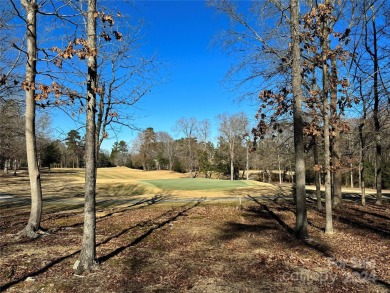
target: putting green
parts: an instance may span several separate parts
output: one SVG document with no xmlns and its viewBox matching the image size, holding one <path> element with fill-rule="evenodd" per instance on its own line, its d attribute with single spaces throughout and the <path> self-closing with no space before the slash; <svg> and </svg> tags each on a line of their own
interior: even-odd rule
<svg viewBox="0 0 390 293">
<path fill-rule="evenodd" d="M 163 190 L 226 190 L 243 187 L 258 185 L 255 181 L 237 180 L 232 181 L 228 180 L 207 179 L 203 178 L 181 178 L 179 179 L 173 179 L 151 180 L 141 180 L 141 182 L 147 183 L 152 185 Z"/>
</svg>

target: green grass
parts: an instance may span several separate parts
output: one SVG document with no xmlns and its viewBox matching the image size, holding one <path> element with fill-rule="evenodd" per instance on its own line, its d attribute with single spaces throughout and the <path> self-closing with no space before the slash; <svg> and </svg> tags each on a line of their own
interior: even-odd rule
<svg viewBox="0 0 390 293">
<path fill-rule="evenodd" d="M 141 181 L 155 186 L 161 189 L 166 190 L 227 190 L 241 187 L 245 187 L 249 186 L 256 185 L 253 181 L 237 180 L 232 181 L 226 180 L 222 180 L 199 178 L 182 178 L 180 179 L 173 179 L 151 180 L 143 180 Z"/>
</svg>

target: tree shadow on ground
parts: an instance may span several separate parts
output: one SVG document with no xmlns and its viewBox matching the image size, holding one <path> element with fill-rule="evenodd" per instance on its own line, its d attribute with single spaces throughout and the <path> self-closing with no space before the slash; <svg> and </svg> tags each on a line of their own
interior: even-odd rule
<svg viewBox="0 0 390 293">
<path fill-rule="evenodd" d="M 78 250 L 71 253 L 58 258 L 48 263 L 48 264 L 41 268 L 33 272 L 28 273 L 19 278 L 7 283 L 3 285 L 0 284 L 0 292 L 1 292 L 8 289 L 17 284 L 24 281 L 28 278 L 31 277 L 29 278 L 35 277 L 45 272 L 57 264 L 76 255 L 78 253 L 82 250 Z"/>
<path fill-rule="evenodd" d="M 220 240 L 224 241 L 228 241 L 233 239 L 240 238 L 243 234 L 250 233 L 256 233 L 260 234 L 268 230 L 279 230 L 279 227 L 275 224 L 270 223 L 260 224 L 246 224 L 234 222 L 228 221 L 230 222 L 226 222 L 224 226 L 221 230 L 221 234 L 219 238 Z"/>
<path fill-rule="evenodd" d="M 105 219 L 114 215 L 120 215 L 125 213 L 136 208 L 139 209 L 145 208 L 152 205 L 157 204 L 163 201 L 168 198 L 168 196 L 156 195 L 149 199 L 142 199 L 136 202 L 131 203 L 131 204 L 126 206 L 122 206 L 116 209 L 112 209 L 112 211 L 102 216 L 97 216 L 96 221 L 97 223 Z M 61 230 L 73 228 L 82 227 L 84 222 L 82 220 L 75 223 L 71 224 L 53 227 L 54 228 L 44 229 L 47 233 L 51 234 L 55 234 L 57 232 Z M 24 244 L 27 243 L 34 242 L 35 239 L 24 238 L 22 239 L 4 244 L 0 243 L 0 247 L 6 247 L 12 245 Z M 56 217 L 54 213 L 53 219 L 68 218 L 74 216 L 82 215 L 83 210 L 73 213 L 69 214 L 61 214 Z M 98 203 L 97 207 L 103 208 Z M 41 221 L 44 222 L 50 219 L 46 219 Z M 106 206 L 107 209 L 110 206 Z M 101 212 L 104 210 L 98 210 Z"/>
<path fill-rule="evenodd" d="M 106 184 L 108 185 L 98 186 L 97 189 L 97 193 L 99 196 L 110 197 L 126 196 L 127 197 L 139 195 L 142 195 L 146 193 L 146 189 L 144 186 L 137 184 L 110 184 L 112 185 Z"/>
<path fill-rule="evenodd" d="M 352 192 L 343 192 L 342 195 L 343 200 L 349 201 L 357 203 L 361 203 L 361 198 L 362 198 L 360 193 Z M 376 201 L 376 195 L 374 194 L 366 194 L 366 203 L 374 205 Z M 306 189 L 306 194 L 310 196 L 308 197 L 311 199 L 316 199 L 316 191 L 314 190 L 310 190 Z M 390 202 L 390 193 L 382 193 L 382 200 L 386 202 Z M 325 191 L 322 190 L 320 193 L 323 201 L 325 197 Z M 382 207 L 377 205 L 378 208 Z"/>
<path fill-rule="evenodd" d="M 109 253 L 100 257 L 98 260 L 100 262 L 104 262 L 117 255 L 124 250 L 139 243 L 144 239 L 151 234 L 156 230 L 161 228 L 171 223 L 183 215 L 190 210 L 200 205 L 205 199 L 199 199 L 195 204 L 191 204 L 190 206 L 186 205 L 182 207 L 183 209 L 175 214 L 170 216 L 165 220 L 159 223 L 154 223 L 152 227 L 143 234 L 132 241 L 126 245 L 121 246 Z M 104 243 L 106 243 L 111 240 L 120 236 L 127 232 L 128 229 L 124 229 L 124 230 L 106 240 Z M 158 218 L 163 218 L 167 214 L 172 213 L 169 211 Z"/>
<path fill-rule="evenodd" d="M 53 220 L 75 216 L 83 213 L 84 202 L 74 203 L 69 202 L 69 197 L 63 197 L 53 196 L 49 197 L 45 196 L 43 204 L 44 209 L 41 222 L 42 222 L 43 226 L 45 221 Z M 22 225 L 26 224 L 30 212 L 29 209 L 31 202 L 31 198 L 24 198 L 19 200 L 16 202 L 11 202 L 8 204 L 4 204 L 0 205 L 1 210 L 5 213 L 8 208 L 11 212 L 6 215 L 2 215 L 0 219 L 2 222 L 1 230 L 4 230 L 12 225 L 13 229 L 18 225 Z M 131 202 L 131 204 L 123 207 L 126 208 L 124 209 L 143 204 L 149 205 L 164 199 L 161 195 L 157 195 L 149 199 L 133 199 L 129 198 L 115 199 L 98 199 L 96 203 L 97 212 L 101 212 L 102 210 Z M 14 210 L 17 204 L 17 210 L 24 210 L 23 212 L 15 213 Z M 73 194 L 75 192 L 69 192 Z"/>
<path fill-rule="evenodd" d="M 337 259 L 332 253 L 332 248 L 329 246 L 313 238 L 309 238 L 298 241 L 298 245 L 303 245 L 307 247 L 315 250 L 320 253 L 325 257 L 335 260 L 335 264 L 341 264 L 341 267 L 351 272 L 356 274 L 365 280 L 374 283 L 379 284 L 387 289 L 390 289 L 390 284 L 386 281 L 375 278 L 367 279 L 366 273 L 366 267 L 357 267 L 352 264 L 349 264 L 342 261 L 337 261 Z M 270 217 L 276 221 L 291 237 L 294 237 L 294 229 L 290 227 L 264 203 L 261 202 L 257 199 L 249 195 L 248 196 L 251 200 L 258 205 L 270 215 Z M 363 225 L 357 224 L 357 227 L 361 229 L 369 229 L 369 228 Z M 350 220 L 346 219 L 350 225 L 354 223 Z M 265 216 L 260 213 L 262 218 Z M 378 233 L 376 230 L 372 232 Z"/>
<path fill-rule="evenodd" d="M 382 205 L 375 205 L 375 195 L 370 195 L 371 200 L 367 203 L 366 207 L 377 210 L 376 212 L 372 212 L 362 211 L 348 204 L 348 209 L 339 208 L 333 210 L 334 219 L 336 220 L 353 227 L 371 232 L 386 237 L 390 237 L 390 217 L 387 216 L 380 213 L 385 211 L 389 208 L 387 202 Z M 286 197 L 286 195 L 278 196 L 280 195 L 269 195 L 260 197 L 257 201 L 269 201 L 278 204 L 282 210 L 288 210 L 295 214 L 295 206 L 292 205 L 292 197 Z M 360 194 L 347 193 L 349 194 L 343 194 L 343 198 L 345 202 L 358 204 L 360 199 Z M 318 212 L 321 216 L 325 216 L 325 210 L 318 211 L 316 207 L 316 200 L 307 196 L 307 201 L 308 205 Z M 378 218 L 378 221 L 372 221 L 370 222 L 361 215 L 368 214 Z M 320 227 L 308 220 L 308 224 L 313 227 L 320 230 L 325 231 L 325 227 Z M 360 214 L 353 213 L 353 210 L 357 211 Z M 274 210 L 279 209 L 274 207 Z M 251 198 L 253 197 L 249 196 L 247 197 Z"/>
<path fill-rule="evenodd" d="M 109 253 L 101 256 L 97 259 L 98 263 L 102 263 L 110 259 L 126 249 L 136 245 L 141 242 L 155 231 L 169 224 L 185 214 L 185 213 L 194 208 L 202 203 L 204 199 L 201 199 L 191 205 L 187 204 L 179 208 L 179 212 L 172 211 L 168 211 L 149 221 L 137 224 L 127 228 L 116 234 L 108 237 L 102 241 L 98 242 L 96 246 L 99 247 L 121 236 L 134 229 L 150 226 L 151 228 L 146 231 L 126 245 L 120 246 Z M 4 284 L 0 284 L 0 291 L 6 290 L 24 281 L 30 277 L 35 277 L 49 270 L 49 269 L 65 260 L 73 257 L 82 250 L 77 250 L 57 258 L 51 261 L 43 267 L 31 272 L 29 272 L 16 279 Z M 160 201 L 154 200 L 154 205 Z"/>
<path fill-rule="evenodd" d="M 367 203 L 365 211 L 360 209 L 354 204 L 358 204 L 359 202 L 354 194 L 349 194 L 349 197 L 344 197 L 345 200 L 351 201 L 347 208 L 343 208 L 343 206 L 333 210 L 333 216 L 335 220 L 348 225 L 352 227 L 367 231 L 373 233 L 375 233 L 383 237 L 390 238 L 390 217 L 380 214 L 384 212 L 388 209 L 388 204 L 380 206 L 375 205 L 375 200 L 371 200 L 371 204 Z M 320 215 L 325 216 L 325 210 L 318 211 L 314 206 L 316 203 L 312 200 L 308 199 L 308 204 L 314 208 Z M 367 211 L 368 207 L 370 209 L 374 209 L 377 211 Z M 366 216 L 368 215 L 372 217 L 372 218 Z"/>
</svg>

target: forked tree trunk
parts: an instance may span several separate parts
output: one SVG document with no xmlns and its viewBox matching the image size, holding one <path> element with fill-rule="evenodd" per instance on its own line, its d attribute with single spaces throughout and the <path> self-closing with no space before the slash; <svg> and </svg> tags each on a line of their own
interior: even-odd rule
<svg viewBox="0 0 390 293">
<path fill-rule="evenodd" d="M 88 59 L 87 101 L 86 118 L 86 147 L 85 192 L 84 224 L 83 233 L 82 247 L 79 259 L 75 266 L 76 273 L 81 273 L 85 271 L 89 271 L 96 266 L 96 201 L 95 197 L 96 185 L 96 123 L 95 118 L 96 96 L 97 71 L 96 52 L 96 19 L 95 15 L 96 9 L 96 0 L 88 0 L 88 19 L 87 24 L 88 46 L 93 53 Z"/>
<path fill-rule="evenodd" d="M 38 163 L 35 127 L 35 90 L 36 68 L 37 48 L 36 21 L 37 7 L 36 0 L 26 1 L 28 0 L 20 0 L 27 14 L 26 18 L 27 30 L 27 54 L 26 75 L 25 84 L 26 96 L 25 131 L 28 169 L 30 182 L 31 196 L 31 210 L 29 219 L 26 227 L 18 235 L 34 238 L 38 236 L 37 232 L 39 232 L 42 212 L 42 194 L 40 174 Z"/>
<path fill-rule="evenodd" d="M 302 105 L 301 72 L 300 67 L 301 67 L 299 31 L 299 5 L 298 0 L 290 0 L 290 4 L 291 16 L 290 25 L 292 45 L 291 49 L 292 51 L 292 88 L 294 100 L 293 112 L 294 126 L 295 167 L 296 178 L 295 183 L 296 209 L 296 222 L 295 233 L 297 238 L 302 239 L 306 238 L 308 236 L 307 227 L 307 212 L 306 201 L 305 178 L 304 142 L 303 139 L 303 120 Z"/>
</svg>

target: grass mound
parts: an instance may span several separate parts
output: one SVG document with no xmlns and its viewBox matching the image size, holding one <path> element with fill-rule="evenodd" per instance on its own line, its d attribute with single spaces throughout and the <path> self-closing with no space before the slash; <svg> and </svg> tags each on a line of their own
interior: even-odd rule
<svg viewBox="0 0 390 293">
<path fill-rule="evenodd" d="M 171 179 L 149 180 L 142 180 L 142 182 L 145 182 L 163 190 L 227 190 L 237 188 L 252 186 L 257 185 L 255 182 L 251 181 L 237 180 L 233 181 L 208 179 L 200 178 L 181 178 L 179 179 Z"/>
</svg>

